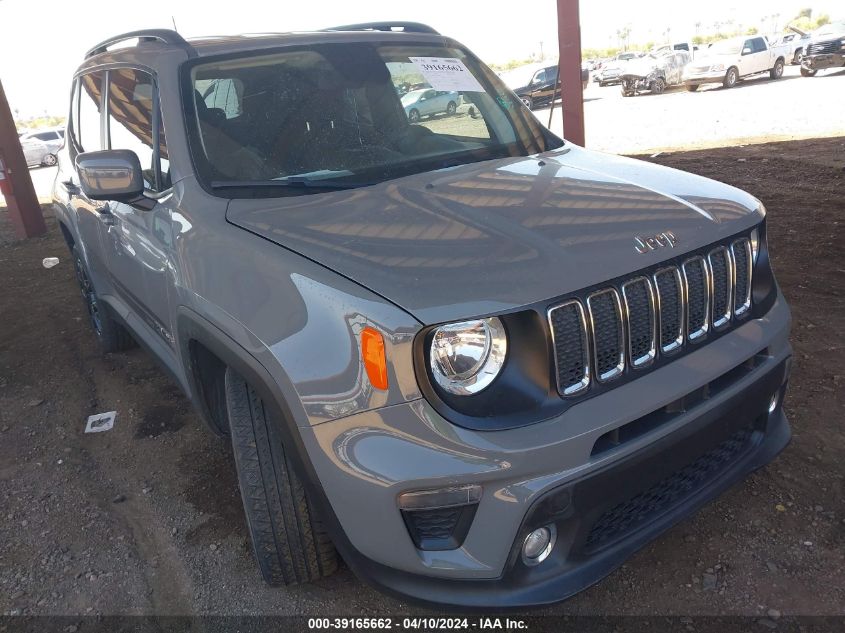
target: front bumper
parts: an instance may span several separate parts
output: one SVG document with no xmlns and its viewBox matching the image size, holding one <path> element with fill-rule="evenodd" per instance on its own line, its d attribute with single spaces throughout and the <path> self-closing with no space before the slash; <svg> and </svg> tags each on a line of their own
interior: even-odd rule
<svg viewBox="0 0 845 633">
<path fill-rule="evenodd" d="M 813 55 L 806 55 L 802 57 L 801 66 L 809 70 L 820 70 L 830 68 L 845 66 L 845 52 Z"/>
<path fill-rule="evenodd" d="M 452 426 L 423 401 L 402 404 L 319 425 L 306 437 L 306 448 L 343 534 L 333 535 L 345 559 L 357 574 L 384 590 L 421 601 L 466 608 L 534 606 L 559 601 L 591 585 L 623 563 L 630 554 L 769 460 L 787 445 L 791 432 L 780 405 L 788 376 L 791 351 L 788 344 L 789 312 L 781 297 L 766 315 L 650 374 L 569 409 L 557 419 L 509 431 L 477 432 Z M 456 550 L 426 551 L 415 549 L 396 504 L 398 495 L 408 490 L 469 484 L 481 484 L 484 492 L 464 543 Z M 558 536 L 551 558 L 531 569 L 520 562 L 519 548 L 527 530 L 555 522 Z M 616 429 L 623 441 L 601 450 L 603 438 Z M 768 409 L 774 392 L 782 394 L 773 412 Z"/>
<path fill-rule="evenodd" d="M 683 82 L 685 86 L 696 85 L 702 85 L 716 83 L 721 83 L 724 79 L 726 71 L 717 72 L 710 72 L 692 75 L 684 75 Z"/>
</svg>

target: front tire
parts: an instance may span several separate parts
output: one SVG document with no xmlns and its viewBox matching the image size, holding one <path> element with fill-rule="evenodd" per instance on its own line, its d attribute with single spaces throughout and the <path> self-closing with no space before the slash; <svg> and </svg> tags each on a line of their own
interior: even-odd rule
<svg viewBox="0 0 845 633">
<path fill-rule="evenodd" d="M 687 91 L 692 92 L 696 92 L 699 88 L 699 84 L 690 84 L 686 86 Z"/>
<path fill-rule="evenodd" d="M 728 70 L 723 81 L 723 87 L 727 89 L 732 88 L 735 86 L 739 79 L 738 71 L 736 67 L 732 67 L 728 69 Z"/>
<path fill-rule="evenodd" d="M 812 77 L 816 75 L 818 71 L 816 70 L 808 69 L 802 66 L 800 70 L 801 75 L 804 77 Z"/>
<path fill-rule="evenodd" d="M 666 87 L 665 80 L 661 78 L 657 78 L 651 83 L 650 88 L 652 94 L 661 94 L 665 91 Z"/>
<path fill-rule="evenodd" d="M 410 123 L 418 123 L 421 119 L 421 115 L 417 109 L 411 109 L 408 114 L 408 118 Z"/>
<path fill-rule="evenodd" d="M 456 114 L 457 106 L 456 102 L 451 101 L 447 104 L 446 113 L 448 116 L 452 116 Z"/>
<path fill-rule="evenodd" d="M 784 60 L 779 58 L 776 62 L 774 66 L 770 71 L 770 78 L 774 80 L 781 78 L 783 74 L 784 70 Z"/>
<path fill-rule="evenodd" d="M 524 97 L 520 97 L 520 98 L 522 102 L 529 110 L 533 110 L 534 104 L 533 98 L 530 96 L 522 96 Z"/>
<path fill-rule="evenodd" d="M 54 154 L 47 154 L 42 161 L 42 166 L 53 166 L 57 164 L 57 156 Z"/>
<path fill-rule="evenodd" d="M 264 580 L 270 585 L 277 586 L 309 582 L 331 575 L 338 568 L 338 556 L 328 534 L 316 516 L 302 483 L 286 453 L 278 426 L 283 421 L 274 419 L 255 390 L 233 370 L 227 368 L 225 375 L 226 402 L 239 485 L 254 552 Z"/>
<path fill-rule="evenodd" d="M 77 280 L 79 284 L 82 297 L 88 312 L 90 322 L 99 346 L 103 353 L 110 353 L 128 350 L 136 346 L 135 341 L 123 325 L 114 318 L 108 305 L 100 301 L 98 297 L 78 247 L 74 246 L 71 251 Z"/>
</svg>

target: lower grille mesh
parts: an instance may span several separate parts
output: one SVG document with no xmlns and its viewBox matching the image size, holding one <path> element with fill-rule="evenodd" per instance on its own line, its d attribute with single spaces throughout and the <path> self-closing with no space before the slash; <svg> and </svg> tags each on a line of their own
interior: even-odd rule
<svg viewBox="0 0 845 633">
<path fill-rule="evenodd" d="M 610 509 L 600 516 L 593 526 L 586 540 L 585 549 L 595 549 L 601 545 L 617 539 L 631 532 L 638 526 L 653 520 L 660 514 L 670 509 L 679 502 L 696 493 L 742 456 L 749 444 L 752 433 L 751 429 L 743 429 L 704 454 L 688 465 L 644 491 Z"/>
</svg>

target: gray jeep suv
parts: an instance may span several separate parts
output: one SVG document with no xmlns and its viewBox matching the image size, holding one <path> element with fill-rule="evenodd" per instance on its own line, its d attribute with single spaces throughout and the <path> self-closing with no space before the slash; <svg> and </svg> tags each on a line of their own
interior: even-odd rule
<svg viewBox="0 0 845 633">
<path fill-rule="evenodd" d="M 125 34 L 92 48 L 74 77 L 67 139 L 54 189 L 57 217 L 72 254 L 95 335 L 106 353 L 139 343 L 160 360 L 213 431 L 231 438 L 250 535 L 261 573 L 271 585 L 310 581 L 332 573 L 341 556 L 358 575 L 387 591 L 431 603 L 464 607 L 518 607 L 562 600 L 608 574 L 637 549 L 772 458 L 791 438 L 781 405 L 790 368 L 789 312 L 769 267 L 764 205 L 743 191 L 693 175 L 584 149 L 555 137 L 467 48 L 423 25 L 376 23 L 305 33 L 185 40 L 173 31 L 157 30 Z M 448 117 L 409 122 L 397 87 L 408 84 L 461 93 L 465 107 Z"/>
</svg>

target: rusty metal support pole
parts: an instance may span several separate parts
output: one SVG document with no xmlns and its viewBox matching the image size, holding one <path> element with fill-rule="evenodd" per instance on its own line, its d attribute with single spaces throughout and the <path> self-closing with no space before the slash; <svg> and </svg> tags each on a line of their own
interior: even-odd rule
<svg viewBox="0 0 845 633">
<path fill-rule="evenodd" d="M 2 192 L 17 236 L 21 238 L 34 237 L 46 233 L 45 223 L 18 137 L 12 114 L 0 81 L 0 160 L 2 172 Z"/>
<path fill-rule="evenodd" d="M 559 73 L 561 81 L 562 112 L 563 118 L 563 134 L 565 139 L 582 146 L 585 144 L 585 134 L 583 96 L 583 89 L 581 79 L 581 41 L 579 7 L 579 0 L 557 0 L 559 51 Z"/>
</svg>

